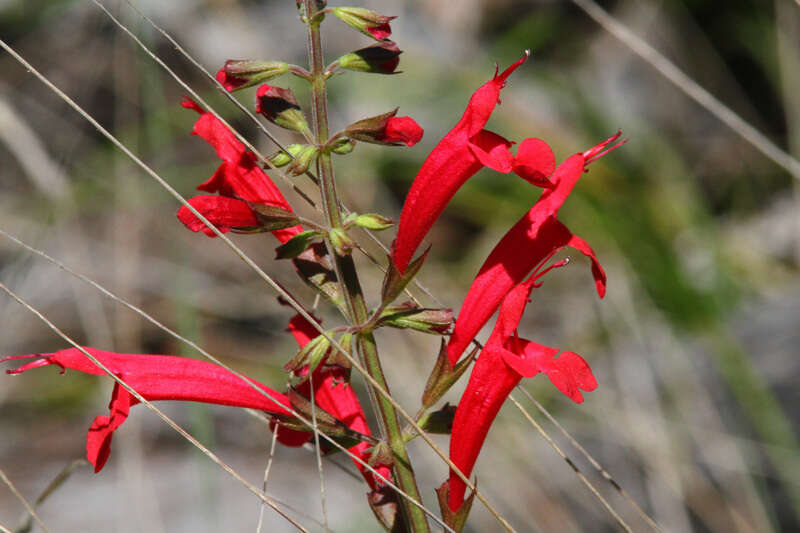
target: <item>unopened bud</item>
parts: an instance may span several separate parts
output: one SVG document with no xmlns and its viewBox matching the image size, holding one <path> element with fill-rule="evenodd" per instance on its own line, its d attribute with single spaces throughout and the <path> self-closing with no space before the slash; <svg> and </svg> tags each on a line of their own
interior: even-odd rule
<svg viewBox="0 0 800 533">
<path fill-rule="evenodd" d="M 270 156 L 269 159 L 275 167 L 281 167 L 291 163 L 294 158 L 297 157 L 305 145 L 299 144 L 291 144 L 286 147 L 286 152 L 282 151 L 279 151 Z"/>
<path fill-rule="evenodd" d="M 399 56 L 402 52 L 393 41 L 385 41 L 350 53 L 340 57 L 337 61 L 340 67 L 345 69 L 363 72 L 385 74 L 391 74 L 400 73 L 396 69 L 399 63 Z"/>
<path fill-rule="evenodd" d="M 350 125 L 345 130 L 345 134 L 353 139 L 376 144 L 393 145 L 405 144 L 410 147 L 420 141 L 425 131 L 410 117 L 395 117 L 397 108 L 391 112 L 361 120 Z"/>
<path fill-rule="evenodd" d="M 336 254 L 340 256 L 344 256 L 351 253 L 356 244 L 343 228 L 333 228 L 329 233 L 329 238 Z"/>
<path fill-rule="evenodd" d="M 391 219 L 377 214 L 373 214 L 369 214 L 357 215 L 352 222 L 355 226 L 361 227 L 370 230 L 375 230 L 377 231 L 387 229 L 394 225 L 394 221 Z"/>
<path fill-rule="evenodd" d="M 402 329 L 412 329 L 426 333 L 435 334 L 447 334 L 453 322 L 452 309 L 437 308 L 435 309 L 419 307 L 411 301 L 399 305 L 386 307 L 382 313 L 379 324 Z"/>
<path fill-rule="evenodd" d="M 330 151 L 339 155 L 344 155 L 348 154 L 352 152 L 356 144 L 354 140 L 345 137 L 341 137 L 333 142 Z"/>
<path fill-rule="evenodd" d="M 319 152 L 315 146 L 309 145 L 304 145 L 295 156 L 287 168 L 290 174 L 297 176 L 306 172 L 312 162 Z"/>
<path fill-rule="evenodd" d="M 308 131 L 308 124 L 291 90 L 264 84 L 257 89 L 256 111 L 275 124 L 281 127 L 300 132 Z"/>
<path fill-rule="evenodd" d="M 228 60 L 216 75 L 216 79 L 230 92 L 252 86 L 279 76 L 288 72 L 289 67 L 288 63 L 273 61 L 241 60 Z"/>
<path fill-rule="evenodd" d="M 388 38 L 391 34 L 391 30 L 389 22 L 396 17 L 390 16 L 383 16 L 375 12 L 368 9 L 356 7 L 338 7 L 332 9 L 333 14 L 348 25 L 370 37 L 380 41 Z"/>
</svg>

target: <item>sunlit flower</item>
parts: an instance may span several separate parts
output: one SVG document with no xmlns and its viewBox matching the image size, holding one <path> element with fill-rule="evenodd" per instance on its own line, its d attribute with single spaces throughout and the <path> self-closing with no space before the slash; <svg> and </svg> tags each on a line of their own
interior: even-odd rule
<svg viewBox="0 0 800 533">
<path fill-rule="evenodd" d="M 533 288 L 537 286 L 536 281 L 552 267 L 535 273 L 526 281 L 514 287 L 503 300 L 494 330 L 479 356 L 471 373 L 468 384 L 459 402 L 453 422 L 450 445 L 450 459 L 466 476 L 470 475 L 490 427 L 506 398 L 523 377 L 529 378 L 543 372 L 556 387 L 575 402 L 580 403 L 584 400 L 580 389 L 590 391 L 596 389 L 597 383 L 587 363 L 577 354 L 567 351 L 555 358 L 559 350 L 518 337 L 516 330 Z M 466 485 L 452 470 L 449 480 L 449 506 L 452 511 L 458 511 L 464 501 Z M 552 266 L 562 266 L 564 261 Z"/>
<path fill-rule="evenodd" d="M 398 269 L 404 272 L 418 247 L 431 227 L 460 187 L 481 168 L 486 167 L 504 173 L 514 172 L 535 185 L 546 187 L 551 186 L 547 178 L 553 169 L 552 155 L 548 158 L 549 149 L 543 150 L 546 145 L 541 140 L 531 139 L 523 142 L 516 157 L 508 150 L 514 143 L 493 132 L 483 129 L 499 101 L 499 95 L 508 77 L 528 58 L 527 54 L 480 87 L 472 96 L 462 118 L 450 132 L 437 144 L 421 167 L 407 196 L 401 215 L 397 236 L 393 248 L 393 258 Z"/>
<path fill-rule="evenodd" d="M 575 235 L 557 219 L 558 212 L 589 163 L 625 142 L 621 141 L 608 147 L 622 135 L 618 133 L 584 153 L 572 155 L 555 170 L 551 179 L 555 187 L 545 190 L 534 205 L 505 235 L 492 251 L 477 274 L 463 302 L 448 348 L 449 361 L 454 365 L 471 341 L 497 309 L 503 299 L 515 285 L 521 283 L 530 272 L 548 258 L 568 245 L 590 258 L 597 291 L 600 296 L 604 297 L 606 286 L 606 276 L 591 247 L 581 238 Z"/>
<path fill-rule="evenodd" d="M 256 155 L 247 151 L 245 147 L 222 122 L 212 114 L 204 111 L 198 104 L 187 98 L 182 103 L 183 107 L 194 110 L 202 116 L 195 123 L 192 134 L 199 136 L 216 149 L 218 155 L 223 162 L 211 178 L 196 188 L 206 192 L 219 194 L 219 196 L 205 195 L 192 198 L 188 202 L 199 211 L 222 232 L 235 231 L 248 232 L 258 228 L 261 224 L 260 220 L 250 208 L 247 202 L 272 206 L 291 212 L 291 207 L 273 182 L 258 165 Z M 215 237 L 213 231 L 204 224 L 186 207 L 182 206 L 177 213 L 178 219 L 192 231 L 203 231 L 207 236 Z M 276 230 L 272 232 L 282 244 L 303 231 L 299 225 L 288 228 Z"/>
<path fill-rule="evenodd" d="M 86 347 L 86 351 L 148 401 L 167 400 L 191 401 L 257 409 L 276 415 L 290 415 L 288 397 L 248 377 L 249 384 L 238 376 L 220 366 L 202 361 L 177 356 L 113 353 Z M 87 441 L 87 458 L 98 473 L 109 458 L 113 432 L 121 426 L 127 418 L 131 407 L 140 401 L 119 384 L 115 383 L 109 408 L 109 415 L 96 417 L 88 432 Z M 31 369 L 53 365 L 60 367 L 62 375 L 68 369 L 95 375 L 107 375 L 76 347 L 52 353 L 5 357 L 0 363 L 16 359 L 39 358 L 7 373 L 18 374 Z"/>
</svg>

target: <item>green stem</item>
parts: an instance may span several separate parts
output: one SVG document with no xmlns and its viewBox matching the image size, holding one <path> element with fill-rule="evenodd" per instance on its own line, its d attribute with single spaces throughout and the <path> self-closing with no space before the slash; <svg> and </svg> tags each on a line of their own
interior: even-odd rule
<svg viewBox="0 0 800 533">
<path fill-rule="evenodd" d="M 315 0 L 304 0 L 308 24 L 308 50 L 311 64 L 312 106 L 312 119 L 317 146 L 323 146 L 329 141 L 326 95 L 326 80 L 319 27 L 321 17 L 317 17 Z M 393 453 L 395 481 L 402 490 L 418 502 L 422 501 L 405 445 L 405 441 L 395 408 L 388 399 L 377 393 L 372 385 L 367 384 L 384 434 Z M 346 303 L 351 325 L 364 324 L 369 317 L 354 263 L 351 256 L 337 256 L 328 240 L 328 248 L 333 259 Z M 323 151 L 318 158 L 318 167 L 323 209 L 328 225 L 332 228 L 341 228 L 342 216 L 338 199 L 330 154 Z M 381 366 L 375 338 L 370 332 L 358 335 L 358 351 L 362 365 L 383 390 L 390 391 Z M 398 501 L 413 533 L 429 533 L 429 526 L 423 510 L 400 496 Z"/>
</svg>

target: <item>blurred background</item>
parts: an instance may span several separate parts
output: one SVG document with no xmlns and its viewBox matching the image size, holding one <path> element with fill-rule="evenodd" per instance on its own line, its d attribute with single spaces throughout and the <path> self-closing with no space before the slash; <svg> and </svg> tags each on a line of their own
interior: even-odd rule
<svg viewBox="0 0 800 533">
<path fill-rule="evenodd" d="M 560 214 L 561 220 L 593 245 L 609 275 L 608 296 L 598 301 L 584 258 L 545 278 L 519 329 L 522 336 L 583 355 L 601 384 L 581 405 L 572 404 L 541 376 L 522 384 L 665 531 L 797 531 L 800 527 L 800 449 L 798 445 L 800 354 L 800 222 L 797 180 L 674 84 L 571 1 L 469 0 L 373 0 L 365 6 L 393 16 L 393 37 L 403 51 L 399 76 L 348 73 L 330 81 L 332 130 L 399 106 L 401 115 L 412 115 L 427 131 L 422 142 L 411 149 L 363 145 L 335 161 L 341 195 L 350 208 L 398 217 L 405 193 L 426 155 L 459 118 L 473 90 L 530 48 L 533 56 L 511 79 L 487 127 L 515 141 L 538 136 L 551 143 L 559 162 L 622 129 L 630 143 L 591 166 Z M 174 217 L 178 203 L 7 53 L 0 56 L 0 228 L 103 285 L 250 376 L 280 389 L 286 381 L 281 367 L 295 352 L 285 326 L 292 313 L 223 243 L 186 230 Z M 197 115 L 179 107 L 184 91 L 91 1 L 0 0 L 0 36 L 188 198 L 220 164 L 211 147 L 189 133 Z M 800 157 L 800 5 L 791 0 L 759 1 L 620 0 L 599 2 L 620 24 L 645 40 L 777 146 Z M 256 498 L 146 409 L 138 406 L 116 436 L 110 462 L 98 476 L 83 465 L 36 510 L 50 531 L 255 531 L 260 507 Z M 106 409 L 111 381 L 52 368 L 0 379 L 0 467 L 30 502 L 71 462 L 84 455 L 85 429 Z M 510 402 L 493 427 L 475 471 L 480 489 L 519 531 L 617 531 L 621 527 L 573 471 Z M 260 58 L 305 64 L 305 31 L 290 0 L 137 0 L 135 4 L 213 73 L 229 58 Z M 200 355 L 66 272 L 0 235 L 0 280 L 82 344 L 119 352 Z M 428 238 L 434 248 L 419 278 L 445 305 L 457 309 L 480 264 L 503 233 L 535 202 L 539 191 L 516 177 L 483 170 L 460 191 Z M 270 431 L 240 409 L 163 402 L 160 407 L 259 487 L 269 450 Z M 276 150 L 269 140 L 124 1 L 102 2 L 266 155 Z M 267 492 L 294 509 L 289 512 L 313 532 L 322 530 L 318 476 L 313 451 L 278 447 Z M 420 334 L 382 333 L 378 338 L 393 393 L 413 413 L 440 340 Z M 333 532 L 378 530 L 349 461 L 336 455 L 325 461 L 328 515 Z M 46 325 L 5 294 L 0 299 L 0 355 L 48 352 L 67 347 Z M 523 393 L 515 395 L 634 532 L 651 527 Z M 290 264 L 273 260 L 274 238 L 234 235 L 235 242 L 310 307 L 314 295 L 296 281 Z M 411 444 L 426 504 L 437 510 L 433 489 L 446 478 L 447 469 L 421 441 Z M 329 59 L 372 43 L 331 16 L 322 27 Z M 25 510 L 6 485 L 0 485 L 0 524 L 11 531 L 24 522 Z M 476 501 L 467 531 L 499 531 L 498 522 Z M 382 274 L 360 256 L 368 298 L 375 304 Z M 291 526 L 267 509 L 265 531 L 292 531 Z M 307 205 L 276 178 L 296 210 L 313 216 Z M 308 99 L 297 79 L 281 78 L 277 84 L 293 87 L 302 104 Z M 341 319 L 321 307 L 324 323 L 333 328 Z M 253 88 L 235 95 L 252 108 Z M 298 177 L 297 184 L 314 196 L 310 182 Z M 380 250 L 363 237 L 363 244 L 380 258 Z M 275 130 L 282 142 L 293 142 L 291 135 Z M 464 383 L 447 395 L 455 403 Z"/>
</svg>

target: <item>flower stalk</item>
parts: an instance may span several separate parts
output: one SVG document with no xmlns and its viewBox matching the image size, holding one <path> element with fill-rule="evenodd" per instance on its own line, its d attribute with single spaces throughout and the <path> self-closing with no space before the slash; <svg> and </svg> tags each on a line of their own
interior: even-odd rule
<svg viewBox="0 0 800 533">
<path fill-rule="evenodd" d="M 308 30 L 308 51 L 311 68 L 312 108 L 312 126 L 317 146 L 322 147 L 330 140 L 327 116 L 326 87 L 327 76 L 324 65 L 319 24 L 322 18 L 316 16 L 320 8 L 314 0 L 303 0 Z M 413 470 L 409 460 L 402 431 L 395 408 L 388 399 L 379 394 L 368 383 L 368 387 L 384 435 L 387 440 L 394 459 L 393 469 L 398 486 L 416 501 L 422 501 L 417 485 Z M 337 255 L 328 237 L 326 241 L 334 262 L 349 320 L 352 325 L 364 324 L 369 317 L 353 259 L 350 255 Z M 317 161 L 323 209 L 327 224 L 333 229 L 343 229 L 343 219 L 337 193 L 330 153 L 322 149 Z M 381 366 L 375 338 L 371 333 L 360 333 L 357 338 L 358 353 L 362 364 L 370 375 L 386 391 L 390 391 Z M 402 498 L 400 507 L 411 530 L 416 533 L 426 533 L 430 530 L 426 517 L 421 509 Z"/>
</svg>

